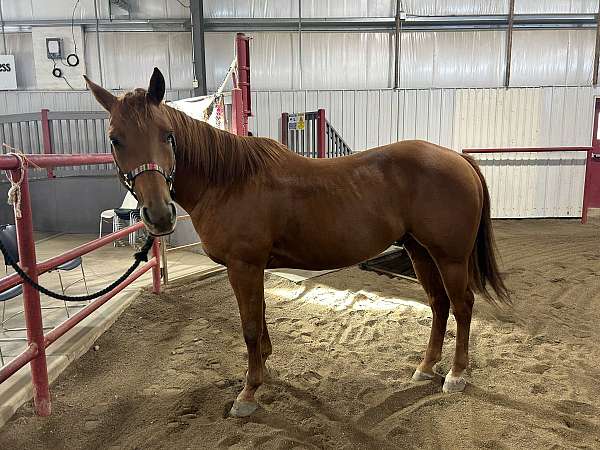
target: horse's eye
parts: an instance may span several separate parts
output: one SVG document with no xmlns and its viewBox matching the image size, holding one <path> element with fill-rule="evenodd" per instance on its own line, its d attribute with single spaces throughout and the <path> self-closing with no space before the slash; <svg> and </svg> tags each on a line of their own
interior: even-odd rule
<svg viewBox="0 0 600 450">
<path fill-rule="evenodd" d="M 167 133 L 165 138 L 165 142 L 172 144 L 174 143 L 174 136 L 172 132 L 168 132 L 170 133 Z"/>
<path fill-rule="evenodd" d="M 109 137 L 111 144 L 116 147 L 117 146 L 119 146 L 121 142 L 120 141 L 117 137 L 111 137 L 113 136 Z"/>
</svg>

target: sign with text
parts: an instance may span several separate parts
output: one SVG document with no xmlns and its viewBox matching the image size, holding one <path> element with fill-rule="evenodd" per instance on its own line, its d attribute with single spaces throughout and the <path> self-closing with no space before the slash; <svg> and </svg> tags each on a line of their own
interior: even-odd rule
<svg viewBox="0 0 600 450">
<path fill-rule="evenodd" d="M 17 85 L 15 65 L 14 55 L 0 55 L 0 90 L 13 90 L 17 89 Z"/>
<path fill-rule="evenodd" d="M 304 131 L 305 127 L 305 114 L 300 113 L 302 114 L 289 114 L 288 129 L 291 130 Z"/>
</svg>

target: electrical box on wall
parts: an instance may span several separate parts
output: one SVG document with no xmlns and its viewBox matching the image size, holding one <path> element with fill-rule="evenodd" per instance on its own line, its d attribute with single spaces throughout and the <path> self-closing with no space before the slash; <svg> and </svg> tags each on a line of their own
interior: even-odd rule
<svg viewBox="0 0 600 450">
<path fill-rule="evenodd" d="M 48 59 L 53 59 L 51 60 L 60 59 L 63 57 L 63 47 L 61 38 L 46 38 L 46 47 Z"/>
<path fill-rule="evenodd" d="M 0 90 L 16 90 L 17 88 L 16 72 L 15 67 L 15 60 L 13 55 L 0 55 Z"/>
</svg>

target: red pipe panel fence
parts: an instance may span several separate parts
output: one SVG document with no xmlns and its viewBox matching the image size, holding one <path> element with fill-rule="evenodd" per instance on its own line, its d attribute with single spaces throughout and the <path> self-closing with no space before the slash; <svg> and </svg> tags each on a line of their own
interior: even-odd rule
<svg viewBox="0 0 600 450">
<path fill-rule="evenodd" d="M 41 416 L 48 416 L 51 412 L 51 404 L 46 357 L 46 350 L 50 345 L 145 273 L 151 270 L 153 278 L 153 292 L 160 293 L 160 259 L 159 240 L 155 239 L 152 249 L 152 258 L 134 272 L 124 281 L 107 294 L 95 300 L 45 335 L 43 326 L 39 292 L 27 283 L 23 284 L 24 313 L 26 325 L 28 348 L 9 363 L 0 369 L 0 383 L 5 381 L 28 363 L 30 363 L 33 389 L 33 396 L 36 413 Z M 113 156 L 108 154 L 75 155 L 24 155 L 24 168 L 18 157 L 11 155 L 0 156 L 0 169 L 10 171 L 13 183 L 21 179 L 20 217 L 15 214 L 20 262 L 21 268 L 36 282 L 39 275 L 75 258 L 88 253 L 138 230 L 145 226 L 141 222 L 87 243 L 37 264 L 33 236 L 32 213 L 28 179 L 28 166 L 47 169 L 50 175 L 52 168 L 113 163 Z M 14 274 L 0 279 L 0 291 L 24 282 L 18 275 Z"/>
</svg>

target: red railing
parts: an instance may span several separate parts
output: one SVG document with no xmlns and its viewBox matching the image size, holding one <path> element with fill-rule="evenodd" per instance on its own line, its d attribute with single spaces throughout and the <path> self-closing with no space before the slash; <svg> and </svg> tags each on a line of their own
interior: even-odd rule
<svg viewBox="0 0 600 450">
<path fill-rule="evenodd" d="M 111 291 L 85 307 L 44 336 L 39 292 L 27 283 L 23 284 L 24 315 L 26 324 L 28 348 L 0 370 L 0 384 L 29 362 L 31 366 L 34 404 L 37 415 L 46 416 L 51 413 L 51 405 L 46 358 L 46 348 L 146 272 L 152 269 L 154 293 L 160 293 L 160 259 L 159 242 L 157 238 L 152 248 L 152 258 Z M 141 222 L 119 231 L 92 241 L 38 264 L 36 260 L 33 232 L 31 203 L 28 180 L 28 166 L 50 169 L 58 167 L 113 163 L 113 159 L 111 154 L 98 154 L 94 155 L 25 155 L 26 167 L 22 167 L 19 159 L 15 156 L 7 155 L 0 156 L 0 169 L 10 171 L 13 181 L 18 181 L 22 176 L 20 205 L 21 217 L 15 217 L 21 268 L 36 282 L 38 275 L 54 268 L 61 264 L 95 250 L 143 227 Z M 23 282 L 18 275 L 11 275 L 0 280 L 0 291 Z"/>
<path fill-rule="evenodd" d="M 242 33 L 236 34 L 237 76 L 233 73 L 232 106 L 232 130 L 235 135 L 248 136 L 248 119 L 252 116 L 250 84 L 250 65 L 249 38 Z"/>
<path fill-rule="evenodd" d="M 524 147 L 502 148 L 489 148 L 463 149 L 462 152 L 466 154 L 486 154 L 509 153 L 549 153 L 572 152 L 586 152 L 587 156 L 586 163 L 586 172 L 584 184 L 584 193 L 582 201 L 582 214 L 581 221 L 584 225 L 587 221 L 588 205 L 588 200 L 591 190 L 592 179 L 589 175 L 589 167 L 593 157 L 592 148 L 583 146 L 579 147 L 566 147 Z"/>
</svg>

